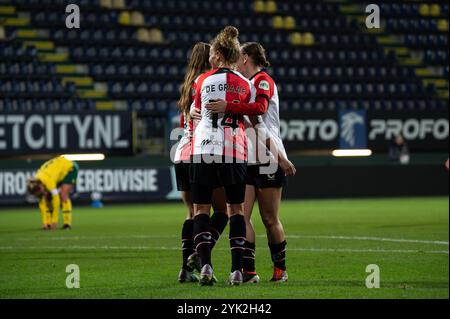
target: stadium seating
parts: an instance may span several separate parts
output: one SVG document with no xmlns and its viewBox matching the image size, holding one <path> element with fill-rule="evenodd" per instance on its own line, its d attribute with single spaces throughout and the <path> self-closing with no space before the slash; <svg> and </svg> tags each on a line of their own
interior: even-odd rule
<svg viewBox="0 0 450 319">
<path fill-rule="evenodd" d="M 80 29 L 65 29 L 65 6 L 74 1 L 60 0 L 11 0 L 0 2 L 0 25 L 5 39 L 0 41 L 0 110 L 38 110 L 58 111 L 62 110 L 121 109 L 165 113 L 169 110 L 175 110 L 179 86 L 183 78 L 188 51 L 196 41 L 209 41 L 225 25 L 236 25 L 240 30 L 240 42 L 259 41 L 266 47 L 272 66 L 269 71 L 279 86 L 282 109 L 300 109 L 311 110 L 353 108 L 401 110 L 448 107 L 448 4 L 444 1 L 406 1 L 402 2 L 380 1 L 383 18 L 383 29 L 378 32 L 368 32 L 359 22 L 365 14 L 363 1 L 302 1 L 288 0 L 278 1 L 126 0 L 77 0 L 82 16 Z"/>
</svg>

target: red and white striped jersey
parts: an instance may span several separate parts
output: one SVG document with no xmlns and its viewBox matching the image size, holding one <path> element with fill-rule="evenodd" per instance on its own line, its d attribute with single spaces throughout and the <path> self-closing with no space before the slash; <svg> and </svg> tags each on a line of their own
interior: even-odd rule
<svg viewBox="0 0 450 319">
<path fill-rule="evenodd" d="M 178 144 L 175 154 L 174 159 L 174 163 L 178 163 L 182 161 L 189 161 L 191 156 L 192 150 L 192 139 L 194 127 L 192 118 L 188 121 L 184 114 L 180 114 L 180 127 L 184 129 L 184 133 Z M 198 76 L 192 85 L 192 89 L 191 98 L 193 102 L 194 96 L 196 84 L 198 79 Z"/>
<path fill-rule="evenodd" d="M 174 163 L 185 162 L 190 160 L 192 149 L 193 122 L 192 120 L 187 121 L 187 120 L 183 114 L 180 114 L 180 127 L 184 129 L 183 135 L 179 142 L 175 152 Z"/>
<path fill-rule="evenodd" d="M 258 116 L 264 123 L 267 128 L 271 138 L 276 144 L 279 150 L 286 156 L 286 153 L 283 142 L 281 138 L 280 128 L 279 105 L 279 99 L 277 87 L 273 79 L 264 71 L 260 71 L 250 78 L 250 80 L 256 89 L 256 96 L 266 96 L 269 101 L 269 105 L 267 111 L 262 115 Z M 254 148 L 252 144 L 252 141 L 248 140 L 249 147 L 249 152 L 252 152 Z"/>
<path fill-rule="evenodd" d="M 227 113 L 213 114 L 204 107 L 205 104 L 220 99 L 230 102 L 235 102 L 252 103 L 255 101 L 256 91 L 252 83 L 239 73 L 226 68 L 220 68 L 214 69 L 200 76 L 197 83 L 194 102 L 196 108 L 200 109 L 202 118 L 196 127 L 194 132 L 193 143 L 193 155 L 209 154 L 214 155 L 221 155 L 227 157 L 231 157 L 245 161 L 247 156 L 247 139 L 244 130 L 244 119 L 242 115 Z"/>
</svg>

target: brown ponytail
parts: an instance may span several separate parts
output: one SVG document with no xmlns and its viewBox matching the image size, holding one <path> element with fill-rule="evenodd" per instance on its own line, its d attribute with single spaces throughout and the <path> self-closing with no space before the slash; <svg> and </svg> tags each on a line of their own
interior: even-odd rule
<svg viewBox="0 0 450 319">
<path fill-rule="evenodd" d="M 192 52 L 190 56 L 186 73 L 184 79 L 183 83 L 180 88 L 180 97 L 177 103 L 179 110 L 183 113 L 185 117 L 189 117 L 189 111 L 192 101 L 192 94 L 191 90 L 194 80 L 201 74 L 205 72 L 210 69 L 209 59 L 209 55 L 210 45 L 203 42 L 199 42 L 193 47 Z"/>
<path fill-rule="evenodd" d="M 251 43 L 247 43 L 243 44 L 241 49 L 243 54 L 247 54 L 250 58 L 251 57 L 256 66 L 266 68 L 270 66 L 270 62 L 268 61 L 266 57 L 265 50 L 261 44 L 254 42 L 249 42 Z"/>
<path fill-rule="evenodd" d="M 212 42 L 212 46 L 214 50 L 220 53 L 223 57 L 225 61 L 224 62 L 228 64 L 233 64 L 237 62 L 240 56 L 240 44 L 238 39 L 239 33 L 238 29 L 232 26 L 227 26 L 220 32 Z"/>
</svg>

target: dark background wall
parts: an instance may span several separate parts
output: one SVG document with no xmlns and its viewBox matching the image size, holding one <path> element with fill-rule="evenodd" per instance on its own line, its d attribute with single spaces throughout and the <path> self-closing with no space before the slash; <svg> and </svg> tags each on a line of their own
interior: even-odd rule
<svg viewBox="0 0 450 319">
<path fill-rule="evenodd" d="M 297 168 L 297 176 L 288 178 L 288 185 L 284 191 L 284 199 L 325 198 L 384 197 L 407 196 L 447 196 L 449 191 L 448 174 L 444 166 L 448 154 L 412 154 L 409 166 L 390 162 L 386 155 L 379 155 L 363 158 L 337 158 L 330 156 L 290 156 Z M 101 192 L 104 202 L 157 202 L 173 200 L 179 200 L 172 163 L 167 157 L 116 157 L 97 162 L 80 162 L 79 187 L 73 197 L 75 203 L 90 203 L 92 192 Z M 31 203 L 25 192 L 25 180 L 42 164 L 44 160 L 2 160 L 0 168 L 0 205 L 20 205 Z M 98 179 L 100 184 L 101 189 L 96 189 Z M 105 172 L 109 174 L 107 179 Z"/>
<path fill-rule="evenodd" d="M 434 165 L 430 164 L 426 165 L 421 164 L 404 166 L 388 165 L 382 166 L 378 165 L 368 166 L 313 166 L 305 167 L 299 166 L 296 178 L 290 178 L 288 186 L 285 190 L 285 198 L 311 198 L 358 197 L 382 197 L 448 195 L 449 189 L 448 178 L 448 174 L 443 165 Z"/>
</svg>

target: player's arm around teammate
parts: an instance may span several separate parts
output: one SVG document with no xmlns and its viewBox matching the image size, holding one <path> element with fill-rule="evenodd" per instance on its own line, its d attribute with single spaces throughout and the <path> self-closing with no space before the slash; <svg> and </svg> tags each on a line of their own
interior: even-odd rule
<svg viewBox="0 0 450 319">
<path fill-rule="evenodd" d="M 197 251 L 200 257 L 202 267 L 200 277 L 200 285 L 213 285 L 213 270 L 211 266 L 211 233 L 209 229 L 212 192 L 214 185 L 219 184 L 224 186 L 230 215 L 230 232 L 229 236 L 232 259 L 232 265 L 228 283 L 235 285 L 242 282 L 242 267 L 245 238 L 245 222 L 243 214 L 243 205 L 245 193 L 246 155 L 246 140 L 242 115 L 229 117 L 225 114 L 213 114 L 205 108 L 205 104 L 212 100 L 223 99 L 228 101 L 242 100 L 246 103 L 254 102 L 255 96 L 251 83 L 242 76 L 231 69 L 240 56 L 240 49 L 238 39 L 238 30 L 233 27 L 225 27 L 213 41 L 210 52 L 210 63 L 213 69 L 200 77 L 195 99 L 195 107 L 201 111 L 202 117 L 194 132 L 193 143 L 193 161 L 191 175 L 195 217 L 194 218 L 194 239 Z"/>
</svg>

